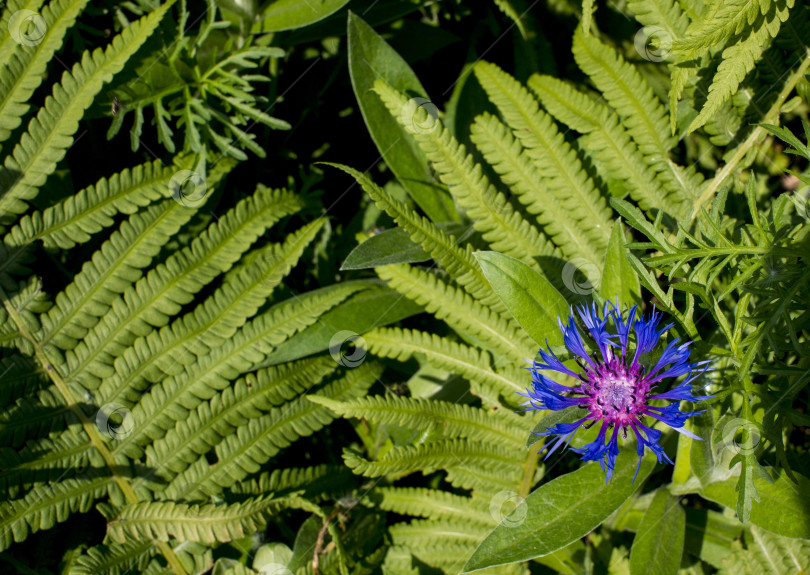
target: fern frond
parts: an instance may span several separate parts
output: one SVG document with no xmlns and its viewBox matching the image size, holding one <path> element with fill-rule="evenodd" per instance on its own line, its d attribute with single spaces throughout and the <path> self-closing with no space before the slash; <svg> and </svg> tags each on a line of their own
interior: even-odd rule
<svg viewBox="0 0 810 575">
<path fill-rule="evenodd" d="M 68 470 L 80 470 L 90 466 L 100 468 L 105 464 L 95 451 L 89 449 L 85 437 L 72 433 L 65 433 L 53 438 L 43 437 L 30 440 L 23 449 L 18 452 L 12 449 L 4 448 L 0 449 L 0 461 L 2 461 L 2 470 L 0 474 L 0 488 L 11 498 L 17 498 L 20 492 L 28 491 L 35 483 L 58 482 Z"/>
<path fill-rule="evenodd" d="M 508 311 L 492 289 L 472 255 L 472 249 L 468 244 L 463 248 L 459 247 L 457 238 L 446 233 L 429 220 L 415 213 L 378 186 L 365 174 L 346 166 L 335 164 L 326 164 L 337 168 L 352 176 L 371 197 L 380 209 L 384 210 L 401 227 L 407 231 L 413 242 L 423 247 L 443 268 L 450 276 L 481 304 L 489 307 L 508 318 Z"/>
<path fill-rule="evenodd" d="M 442 338 L 435 334 L 395 328 L 379 328 L 369 332 L 363 336 L 371 352 L 378 356 L 406 361 L 415 353 L 424 354 L 427 361 L 447 370 L 457 373 L 491 391 L 494 396 L 502 395 L 510 405 L 518 403 L 516 394 L 525 392 L 525 386 L 520 381 L 494 371 L 490 366 L 491 360 L 487 352 Z"/>
<path fill-rule="evenodd" d="M 133 571 L 144 572 L 147 563 L 156 549 L 152 541 L 129 541 L 122 544 L 101 545 L 88 548 L 85 553 L 79 556 L 69 570 L 71 575 L 125 575 Z"/>
<path fill-rule="evenodd" d="M 389 528 L 393 543 L 397 545 L 402 545 L 412 549 L 418 549 L 433 545 L 442 546 L 467 545 L 472 550 L 491 530 L 494 525 L 494 520 L 487 526 L 478 525 L 474 523 L 443 520 L 413 520 L 406 523 L 396 523 Z"/>
<path fill-rule="evenodd" d="M 672 201 L 677 204 L 685 203 L 691 206 L 699 195 L 697 189 L 700 179 L 693 169 L 685 169 L 673 163 L 668 157 L 669 151 L 677 141 L 670 134 L 665 109 L 657 99 L 649 86 L 634 67 L 612 48 L 603 44 L 593 36 L 586 37 L 579 30 L 574 37 L 573 51 L 576 62 L 602 92 L 608 102 L 618 113 L 630 136 L 637 145 L 652 169 L 661 174 L 662 181 L 667 185 L 667 195 L 673 195 Z"/>
<path fill-rule="evenodd" d="M 577 154 L 565 140 L 550 117 L 540 109 L 534 97 L 513 78 L 491 63 L 479 62 L 475 67 L 476 76 L 491 100 L 496 106 L 534 164 L 546 186 L 546 190 L 572 219 L 580 223 L 578 235 L 582 238 L 578 243 L 588 247 L 579 249 L 583 257 L 595 263 L 603 260 L 610 230 L 610 213 L 605 200 L 587 175 Z"/>
<path fill-rule="evenodd" d="M 401 572 L 408 573 L 405 569 L 415 563 L 420 566 L 425 565 L 431 568 L 440 570 L 445 573 L 460 573 L 475 548 L 471 544 L 460 545 L 442 545 L 435 545 L 423 546 L 417 549 L 403 546 L 391 546 L 386 561 L 386 565 L 391 567 L 397 573 Z M 504 575 L 507 573 L 505 565 L 497 568 L 503 569 Z M 424 572 L 424 568 L 417 572 Z"/>
<path fill-rule="evenodd" d="M 645 210 L 656 208 L 678 217 L 684 217 L 690 207 L 667 194 L 665 186 L 658 181 L 658 176 L 647 164 L 616 115 L 607 107 L 556 78 L 535 75 L 530 78 L 528 84 L 549 112 L 557 119 L 585 135 L 580 140 L 591 153 L 610 170 L 612 176 L 625 182 L 632 198 Z"/>
<path fill-rule="evenodd" d="M 226 389 L 238 375 L 251 369 L 266 357 L 266 353 L 292 335 L 317 321 L 318 317 L 357 291 L 357 285 L 344 284 L 305 294 L 277 305 L 255 318 L 220 346 L 211 349 L 188 364 L 175 375 L 164 380 L 150 389 L 131 410 L 136 431 L 116 443 L 115 451 L 138 458 L 143 446 L 162 436 L 202 402 L 214 396 L 217 390 Z"/>
<path fill-rule="evenodd" d="M 299 438 L 313 433 L 333 421 L 334 417 L 328 409 L 318 406 L 301 396 L 239 427 L 215 447 L 217 462 L 213 465 L 209 464 L 204 455 L 183 473 L 177 475 L 161 494 L 166 499 L 184 499 L 188 500 L 205 499 L 228 488 L 249 475 L 257 472 L 270 458 Z M 325 385 L 317 393 L 338 400 L 347 400 L 364 395 L 382 372 L 382 365 L 367 360 L 361 366 L 347 371 L 340 378 Z"/>
<path fill-rule="evenodd" d="M 0 17 L 0 69 L 5 68 L 19 45 L 18 39 L 10 34 L 12 18 L 15 14 L 21 10 L 29 10 L 33 12 L 38 12 L 44 0 L 10 0 L 5 4 Z"/>
<path fill-rule="evenodd" d="M 271 472 L 264 472 L 256 478 L 243 480 L 229 489 L 229 493 L 233 495 L 248 495 L 255 496 L 265 493 L 275 493 L 279 495 L 303 490 L 303 496 L 312 501 L 317 501 L 324 498 L 333 498 L 350 490 L 353 484 L 354 475 L 342 465 L 318 465 L 313 467 L 276 469 Z"/>
<path fill-rule="evenodd" d="M 0 443 L 13 447 L 20 447 L 30 437 L 46 436 L 52 431 L 59 431 L 64 429 L 69 411 L 62 398 L 55 394 L 52 388 L 42 389 L 35 397 L 19 397 L 14 405 L 5 408 L 0 416 Z"/>
<path fill-rule="evenodd" d="M 444 282 L 434 274 L 406 264 L 375 267 L 376 273 L 394 289 L 420 305 L 425 306 L 426 310 L 445 322 L 465 338 L 488 349 L 494 354 L 503 354 L 518 362 L 531 355 L 534 345 L 522 329 L 505 320 L 477 302 L 466 293 Z"/>
<path fill-rule="evenodd" d="M 336 365 L 332 357 L 323 357 L 312 360 L 306 360 L 260 370 L 240 379 L 207 402 L 202 403 L 184 419 L 178 420 L 176 426 L 168 430 L 165 436 L 146 447 L 147 466 L 158 470 L 157 474 L 169 479 L 182 471 L 239 427 L 273 408 L 281 405 L 320 383 L 326 376 L 335 370 Z"/>
<path fill-rule="evenodd" d="M 316 220 L 290 235 L 282 246 L 273 244 L 256 251 L 257 258 L 250 258 L 252 265 L 233 268 L 217 291 L 194 310 L 163 328 L 135 341 L 116 361 L 116 373 L 104 379 L 98 393 L 105 402 L 123 401 L 131 404 L 137 401 L 142 390 L 152 382 L 160 381 L 167 375 L 176 375 L 200 356 L 208 354 L 211 348 L 219 347 L 253 316 L 292 267 L 323 224 L 323 220 Z"/>
<path fill-rule="evenodd" d="M 416 446 L 406 446 L 388 451 L 379 461 L 369 461 L 348 450 L 344 450 L 343 457 L 345 464 L 356 473 L 369 477 L 383 477 L 397 478 L 419 471 L 427 475 L 439 470 L 448 470 L 447 479 L 457 487 L 467 489 L 483 488 L 497 491 L 507 485 L 518 485 L 522 476 L 522 465 L 525 458 L 525 449 L 507 449 L 503 447 L 464 439 L 451 439 L 427 443 Z"/>
<path fill-rule="evenodd" d="M 693 120 L 688 129 L 689 133 L 702 126 L 715 115 L 724 103 L 736 92 L 744 78 L 755 66 L 770 42 L 771 38 L 775 37 L 781 27 L 781 23 L 787 20 L 789 8 L 794 3 L 776 0 L 768 3 L 770 7 L 767 13 L 757 20 L 755 27 L 741 39 L 733 38 L 733 44 L 725 48 L 722 53 L 722 59 L 712 80 L 707 98 L 697 117 Z"/>
<path fill-rule="evenodd" d="M 437 122 L 431 129 L 417 131 L 414 138 L 433 166 L 440 179 L 473 220 L 473 225 L 494 250 L 505 253 L 523 261 L 541 272 L 534 257 L 554 254 L 554 249 L 538 231 L 535 227 L 514 210 L 502 193 L 497 192 L 484 173 L 482 169 L 441 123 Z M 406 127 L 410 124 L 401 112 L 407 106 L 408 100 L 382 80 L 376 80 L 374 88 L 392 115 Z"/>
<path fill-rule="evenodd" d="M 58 335 L 59 347 L 70 348 L 88 332 L 109 309 L 114 299 L 142 277 L 142 269 L 147 267 L 168 241 L 194 214 L 195 210 L 187 208 L 172 200 L 164 201 L 133 215 L 97 250 L 70 284 L 55 297 L 55 304 L 41 319 L 46 332 Z"/>
<path fill-rule="evenodd" d="M 167 541 L 171 538 L 180 542 L 191 541 L 209 544 L 232 541 L 252 534 L 264 527 L 270 514 L 287 505 L 294 497 L 277 499 L 270 495 L 228 505 L 208 504 L 189 504 L 170 502 L 143 502 L 124 507 L 116 518 L 108 523 L 107 534 L 110 539 L 120 544 L 130 541 Z"/>
<path fill-rule="evenodd" d="M 12 543 L 24 541 L 30 533 L 48 529 L 59 523 L 66 521 L 72 513 L 88 511 L 95 500 L 105 495 L 114 482 L 111 476 L 90 479 L 66 478 L 57 483 L 37 485 L 21 499 L 9 500 L 0 503 L 0 552 L 8 549 Z"/>
<path fill-rule="evenodd" d="M 112 363 L 115 357 L 121 356 L 137 336 L 162 326 L 186 304 L 190 302 L 198 291 L 220 273 L 226 272 L 264 231 L 283 216 L 296 211 L 301 207 L 301 200 L 293 194 L 282 190 L 271 191 L 260 186 L 256 194 L 245 199 L 193 240 L 190 245 L 172 255 L 114 300 L 110 310 L 76 347 L 66 352 L 67 371 L 86 389 L 96 389 L 102 377 L 113 376 Z"/>
<path fill-rule="evenodd" d="M 72 141 L 72 135 L 78 130 L 78 122 L 104 84 L 123 68 L 126 62 L 149 37 L 174 1 L 170 0 L 148 15 L 133 23 L 112 40 L 106 49 L 98 48 L 91 54 L 84 52 L 82 61 L 73 66 L 72 72 L 65 72 L 61 84 L 54 85 L 53 94 L 48 97 L 36 117 L 31 120 L 27 131 L 5 161 L 4 167 L 0 172 L 0 224 L 7 224 L 27 209 L 26 201 L 34 198 L 45 181 L 65 154 Z"/>
<path fill-rule="evenodd" d="M 761 16 L 765 16 L 774 8 L 780 11 L 793 7 L 794 0 L 731 0 L 712 3 L 710 10 L 705 16 L 693 22 L 686 31 L 685 36 L 674 44 L 673 51 L 685 60 L 694 60 L 714 47 L 749 29 Z"/>
<path fill-rule="evenodd" d="M 677 40 L 685 34 L 690 22 L 689 18 L 679 3 L 666 0 L 628 0 L 627 7 L 639 22 L 647 26 L 656 26 L 661 28 L 669 35 L 668 39 Z"/>
<path fill-rule="evenodd" d="M 152 202 L 171 195 L 169 184 L 177 168 L 169 166 L 163 167 L 160 160 L 124 170 L 108 178 L 103 178 L 95 184 L 81 190 L 47 209 L 23 216 L 15 227 L 11 229 L 5 238 L 6 244 L 20 246 L 41 239 L 46 247 L 52 249 L 69 249 L 90 240 L 91 236 L 114 224 L 114 216 L 120 213 L 132 214 Z M 219 163 L 207 174 L 206 185 L 212 186 L 228 171 L 220 168 L 223 163 Z"/>
<path fill-rule="evenodd" d="M 481 525 L 492 526 L 493 520 L 489 512 L 488 505 L 479 498 L 455 494 L 440 490 L 432 489 L 404 487 L 380 487 L 370 492 L 368 496 L 380 509 L 404 515 L 410 515 L 422 517 L 429 519 L 451 519 L 457 521 L 471 521 Z"/>
<path fill-rule="evenodd" d="M 504 410 L 489 411 L 467 405 L 427 399 L 390 396 L 375 396 L 342 403 L 310 395 L 310 399 L 331 409 L 344 418 L 353 417 L 386 424 L 393 424 L 423 430 L 428 426 L 441 430 L 441 435 L 448 438 L 459 437 L 482 442 L 487 442 L 515 449 L 525 446 L 527 434 L 531 430 L 522 424 L 519 416 Z"/>
<path fill-rule="evenodd" d="M 649 86 L 631 64 L 627 63 L 617 52 L 594 37 L 577 32 L 574 36 L 573 53 L 577 64 L 585 72 L 604 95 L 607 101 L 618 113 L 642 152 L 646 155 L 666 158 L 670 149 L 675 145 L 675 139 L 668 134 L 665 112 Z"/>
<path fill-rule="evenodd" d="M 36 45 L 14 45 L 5 63 L 0 69 L 0 143 L 4 142 L 13 130 L 17 128 L 30 107 L 28 101 L 33 93 L 45 77 L 46 65 L 53 60 L 53 55 L 59 48 L 67 31 L 74 23 L 77 17 L 89 0 L 55 0 L 42 8 L 38 13 L 41 20 L 37 25 L 37 33 L 42 32 L 42 37 L 37 39 Z"/>
</svg>

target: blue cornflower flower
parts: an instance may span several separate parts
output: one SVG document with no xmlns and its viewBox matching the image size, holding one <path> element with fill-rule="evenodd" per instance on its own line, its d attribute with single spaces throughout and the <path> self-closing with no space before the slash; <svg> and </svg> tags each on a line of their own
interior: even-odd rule
<svg viewBox="0 0 810 575">
<path fill-rule="evenodd" d="M 697 402 L 714 396 L 695 396 L 691 383 L 707 370 L 708 361 L 688 363 L 691 342 L 680 343 L 680 338 L 676 338 L 665 347 L 654 366 L 647 368 L 639 363 L 640 358 L 654 349 L 662 336 L 674 323 L 658 328 L 663 315 L 653 310 L 650 315 L 636 318 L 637 306 L 632 306 L 625 320 L 618 306 L 606 303 L 600 318 L 595 302 L 590 308 L 583 306 L 576 309 L 599 353 L 589 354 L 576 327 L 573 308 L 567 324 L 558 320 L 565 345 L 574 355 L 581 370 L 578 374 L 564 365 L 549 348 L 538 350 L 543 362 L 534 361 L 531 369 L 533 385 L 524 396 L 530 400 L 523 404 L 528 409 L 560 410 L 577 405 L 588 412 L 576 422 L 557 424 L 536 435 L 558 437 L 553 441 L 549 440 L 541 451 L 549 448 L 546 459 L 562 445 L 567 446 L 577 429 L 602 423 L 596 440 L 574 451 L 582 455 L 582 461 L 599 461 L 606 474 L 606 480 L 610 481 L 618 452 L 618 435 L 620 427 L 626 439 L 628 426 L 636 436 L 639 461 L 633 481 L 636 477 L 646 446 L 655 454 L 659 462 L 673 463 L 658 442 L 662 432 L 641 423 L 645 416 L 659 420 L 683 434 L 695 439 L 702 439 L 682 427 L 691 415 L 703 412 L 680 412 L 676 402 L 664 407 L 649 406 L 649 400 L 656 399 Z M 575 378 L 579 382 L 576 387 L 563 386 L 543 375 L 540 371 L 555 371 Z M 668 391 L 654 394 L 653 389 L 662 387 L 664 381 L 686 375 L 683 381 Z M 629 348 L 631 330 L 635 335 L 635 349 L 631 354 Z M 612 334 L 607 327 L 610 319 L 613 325 Z"/>
</svg>

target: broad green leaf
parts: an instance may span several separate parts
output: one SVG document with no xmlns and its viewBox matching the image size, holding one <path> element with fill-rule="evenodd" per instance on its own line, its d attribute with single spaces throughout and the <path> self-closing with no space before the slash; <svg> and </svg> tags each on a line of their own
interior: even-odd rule
<svg viewBox="0 0 810 575">
<path fill-rule="evenodd" d="M 331 15 L 347 4 L 350 0 L 316 0 L 312 1 L 290 0 L 276 0 L 270 2 L 261 15 L 258 26 L 261 32 L 272 32 L 300 28 L 319 21 Z"/>
<path fill-rule="evenodd" d="M 631 548 L 630 561 L 630 575 L 644 575 L 650 573 L 661 575 L 676 575 L 680 565 L 684 547 L 686 516 L 678 498 L 671 495 L 664 487 L 658 490 L 644 516 Z"/>
<path fill-rule="evenodd" d="M 346 352 L 345 346 L 354 342 L 353 337 L 377 327 L 398 321 L 422 311 L 421 307 L 376 280 L 363 280 L 356 283 L 368 284 L 367 288 L 354 295 L 319 318 L 318 322 L 284 342 L 268 355 L 263 366 L 272 365 L 300 358 L 329 349 L 333 345 L 343 346 L 339 353 Z M 341 341 L 334 340 L 339 336 L 343 337 Z"/>
<path fill-rule="evenodd" d="M 649 454 L 644 459 L 635 482 L 631 482 L 638 462 L 634 449 L 625 449 L 618 455 L 612 482 L 605 482 L 605 474 L 598 463 L 589 463 L 573 472 L 554 479 L 538 488 L 525 499 L 526 509 L 521 505 L 511 513 L 483 540 L 465 566 L 463 572 L 470 572 L 494 566 L 524 561 L 549 554 L 581 538 L 598 526 L 636 491 L 651 472 L 656 460 Z"/>
<path fill-rule="evenodd" d="M 752 506 L 749 519 L 752 523 L 779 535 L 795 538 L 810 539 L 810 517 L 807 512 L 807 503 L 810 499 L 810 480 L 794 471 L 795 483 L 782 472 L 773 471 L 777 478 L 771 483 L 759 477 L 754 476 L 752 480 L 761 500 Z M 736 490 L 738 478 L 732 477 L 726 480 L 705 486 L 700 492 L 703 497 L 731 508 L 736 509 L 738 497 Z"/>
<path fill-rule="evenodd" d="M 547 339 L 550 345 L 558 345 L 562 343 L 562 337 L 558 325 L 558 317 L 565 318 L 569 312 L 569 306 L 565 299 L 549 281 L 526 264 L 515 258 L 496 252 L 475 252 L 476 258 L 485 276 L 494 290 L 521 326 L 539 345 L 544 346 Z"/>
<path fill-rule="evenodd" d="M 341 266 L 341 270 L 348 270 L 367 269 L 392 264 L 424 262 L 431 259 L 431 256 L 411 240 L 409 234 L 403 229 L 398 227 L 386 230 L 367 239 L 351 251 Z M 461 224 L 453 222 L 444 222 L 436 225 L 449 234 L 459 235 L 464 228 Z"/>
<path fill-rule="evenodd" d="M 606 253 L 601 282 L 600 295 L 607 300 L 614 301 L 618 298 L 619 304 L 628 307 L 640 300 L 640 287 L 638 278 L 633 268 L 626 257 L 625 238 L 622 221 L 619 217 L 614 223 Z"/>
<path fill-rule="evenodd" d="M 413 116 L 420 107 L 435 114 L 437 109 L 430 102 L 423 87 L 407 63 L 361 18 L 350 12 L 348 22 L 348 38 L 349 68 L 353 89 L 366 125 L 381 155 L 401 183 L 419 206 L 434 222 L 460 221 L 450 194 L 431 177 L 427 160 L 414 141 L 412 136 L 389 112 L 381 100 L 372 90 L 375 80 L 382 79 L 395 90 L 410 95 L 414 110 L 403 110 L 403 114 Z"/>
</svg>

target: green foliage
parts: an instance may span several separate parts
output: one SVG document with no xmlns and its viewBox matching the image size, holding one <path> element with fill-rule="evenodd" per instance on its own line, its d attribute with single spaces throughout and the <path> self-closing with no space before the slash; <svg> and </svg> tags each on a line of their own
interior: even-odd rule
<svg viewBox="0 0 810 575">
<path fill-rule="evenodd" d="M 808 248 L 810 11 L 795 2 L 594 2 L 499 0 L 480 6 L 425 0 L 130 1 L 9 0 L 0 13 L 0 522 L 2 568 L 22 573 L 405 574 L 654 573 L 780 573 L 808 571 L 808 353 L 810 282 Z M 693 361 L 710 360 L 712 370 L 696 381 L 711 397 L 679 432 L 658 426 L 672 469 L 644 456 L 637 473 L 634 438 L 625 438 L 612 477 L 563 448 L 541 460 L 548 426 L 581 420 L 582 408 L 534 413 L 521 407 L 532 378 L 526 368 L 545 345 L 575 370 L 558 327 L 576 306 L 611 303 L 663 311 L 673 323 L 665 338 L 690 340 Z M 598 436 L 590 427 L 569 439 L 575 451 Z"/>
</svg>

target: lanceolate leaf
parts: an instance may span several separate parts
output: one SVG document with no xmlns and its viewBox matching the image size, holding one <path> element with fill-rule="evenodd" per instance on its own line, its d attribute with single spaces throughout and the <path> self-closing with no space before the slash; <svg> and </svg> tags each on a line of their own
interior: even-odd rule
<svg viewBox="0 0 810 575">
<path fill-rule="evenodd" d="M 640 575 L 651 573 L 662 575 L 675 575 L 678 571 L 684 547 L 686 516 L 678 498 L 671 495 L 665 488 L 661 488 L 656 493 L 644 516 L 632 546 L 630 558 L 630 575 Z"/>
<path fill-rule="evenodd" d="M 439 183 L 427 176 L 429 172 L 427 159 L 418 149 L 410 134 L 388 111 L 377 95 L 371 91 L 375 81 L 380 78 L 399 91 L 412 95 L 413 110 L 404 107 L 402 113 L 416 122 L 418 110 L 424 107 L 431 115 L 427 118 L 427 122 L 435 122 L 436 107 L 430 102 L 423 87 L 406 62 L 371 28 L 357 15 L 350 13 L 348 22 L 349 66 L 353 88 L 367 127 L 382 156 L 399 180 L 416 202 L 434 222 L 455 221 L 459 218 L 449 194 Z M 429 125 L 414 125 L 413 130 L 430 129 Z"/>
<path fill-rule="evenodd" d="M 563 343 L 557 324 L 557 318 L 566 316 L 568 312 L 568 305 L 565 299 L 549 281 L 532 269 L 526 264 L 514 258 L 495 252 L 476 252 L 476 258 L 492 287 L 521 326 L 539 345 Z"/>
<path fill-rule="evenodd" d="M 464 567 L 465 573 L 490 567 L 524 561 L 549 554 L 579 539 L 598 526 L 636 491 L 653 469 L 654 461 L 651 456 L 644 459 L 635 482 L 631 482 L 636 469 L 637 460 L 632 449 L 619 454 L 612 483 L 605 483 L 605 475 L 598 464 L 590 463 L 575 471 L 557 478 L 541 486 L 525 499 L 526 509 L 518 507 L 497 526 L 480 544 Z M 520 513 L 525 519 L 521 522 L 516 521 Z"/>
<path fill-rule="evenodd" d="M 618 218 L 614 223 L 607 251 L 601 280 L 600 295 L 605 299 L 612 301 L 618 300 L 620 305 L 629 307 L 640 299 L 640 287 L 638 278 L 626 256 L 625 239 L 622 220 Z"/>
</svg>

